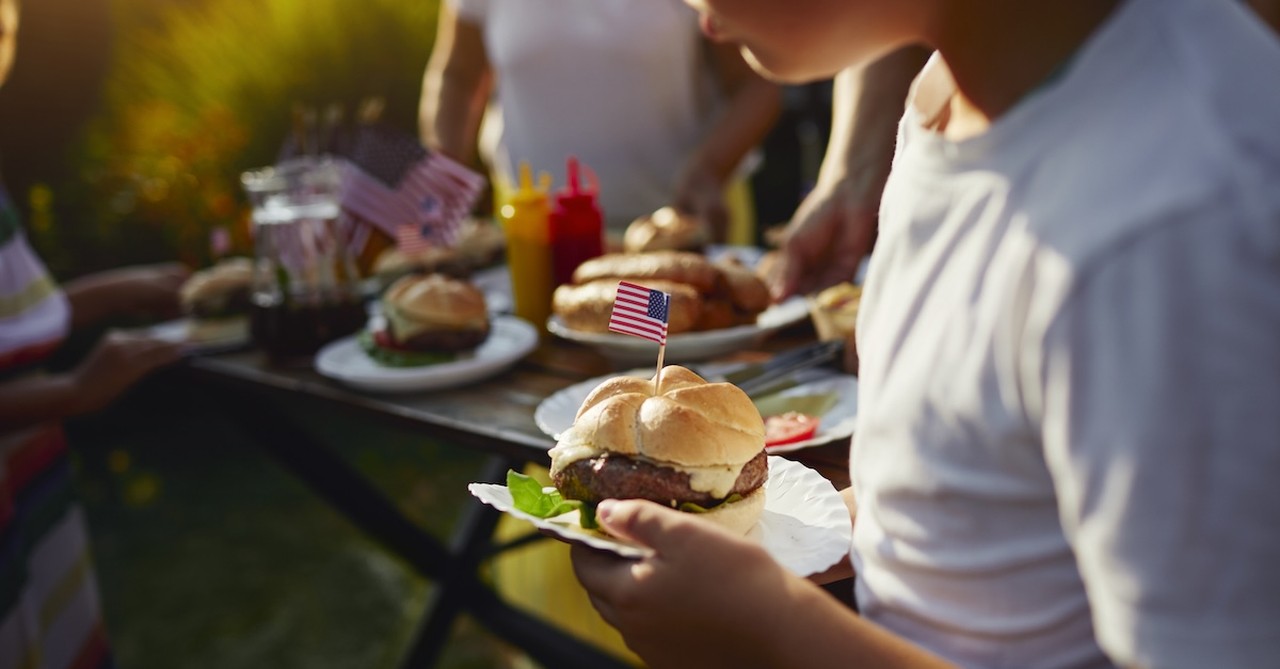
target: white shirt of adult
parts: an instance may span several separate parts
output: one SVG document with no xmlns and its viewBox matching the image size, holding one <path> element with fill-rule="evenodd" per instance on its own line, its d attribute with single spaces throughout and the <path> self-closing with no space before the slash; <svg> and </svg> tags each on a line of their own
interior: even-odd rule
<svg viewBox="0 0 1280 669">
<path fill-rule="evenodd" d="M 860 508 L 853 536 L 858 601 L 866 617 L 966 667 L 1034 669 L 1079 667 L 1258 668 L 1280 663 L 1280 42 L 1237 3 L 1214 0 L 1131 0 L 1121 5 L 1058 75 L 975 138 L 952 143 L 924 126 L 955 89 L 942 60 L 934 60 L 917 80 L 882 207 L 881 234 L 868 274 L 859 321 L 860 412 L 850 469 Z"/>
<path fill-rule="evenodd" d="M 690 154 L 706 134 L 722 105 L 705 40 L 700 36 L 696 13 L 678 0 L 452 0 L 460 19 L 480 26 L 491 67 L 496 76 L 496 97 L 500 113 L 486 116 L 481 149 L 500 179 L 512 184 L 520 161 L 528 161 L 533 170 L 551 173 L 559 186 L 564 184 L 567 157 L 574 154 L 598 175 L 601 207 L 610 226 L 616 228 L 672 202 L 676 177 Z"/>
</svg>

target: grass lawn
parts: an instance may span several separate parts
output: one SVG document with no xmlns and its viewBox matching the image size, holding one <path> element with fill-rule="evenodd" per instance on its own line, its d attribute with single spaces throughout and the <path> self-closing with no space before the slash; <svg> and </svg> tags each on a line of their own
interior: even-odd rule
<svg viewBox="0 0 1280 669">
<path fill-rule="evenodd" d="M 426 602 L 431 585 L 362 536 L 262 453 L 245 443 L 203 403 L 198 390 L 148 384 L 107 413 L 68 425 L 78 465 L 79 491 L 89 519 L 108 628 L 120 669 L 336 668 L 394 668 Z M 458 509 L 469 497 L 461 482 L 477 475 L 483 458 L 458 449 L 440 447 L 418 435 L 370 427 L 330 415 L 313 415 L 305 423 L 377 481 L 409 516 L 440 537 L 447 537 Z M 457 626 L 441 668 L 501 667 L 502 644 L 467 619 Z"/>
</svg>

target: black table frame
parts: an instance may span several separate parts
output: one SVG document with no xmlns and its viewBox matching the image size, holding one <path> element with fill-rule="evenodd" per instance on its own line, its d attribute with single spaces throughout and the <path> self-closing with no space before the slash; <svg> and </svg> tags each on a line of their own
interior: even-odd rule
<svg viewBox="0 0 1280 669">
<path fill-rule="evenodd" d="M 405 517 L 385 495 L 343 458 L 272 407 L 271 399 L 318 401 L 322 407 L 367 414 L 384 421 L 396 418 L 344 397 L 345 391 L 321 394 L 301 393 L 222 375 L 195 360 L 189 370 L 243 434 L 364 533 L 436 584 L 413 640 L 399 665 L 407 669 L 435 667 L 447 644 L 455 621 L 460 615 L 469 614 L 493 634 L 520 649 L 544 666 L 558 668 L 586 667 L 606 669 L 632 666 L 571 636 L 556 627 L 505 603 L 480 577 L 482 564 L 494 555 L 524 542 L 494 545 L 491 540 L 501 513 L 476 501 L 468 506 L 449 543 L 444 543 Z M 430 436 L 442 443 L 473 448 L 489 454 L 480 481 L 503 482 L 507 468 L 519 469 L 527 462 L 545 463 L 545 447 L 506 441 L 448 426 L 430 426 Z M 398 422 L 422 430 L 424 426 L 406 415 Z M 533 532 L 527 539 L 543 539 Z"/>
</svg>

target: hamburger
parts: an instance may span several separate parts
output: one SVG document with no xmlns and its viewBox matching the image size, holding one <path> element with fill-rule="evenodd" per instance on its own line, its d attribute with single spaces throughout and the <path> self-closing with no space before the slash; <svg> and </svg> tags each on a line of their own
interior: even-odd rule
<svg viewBox="0 0 1280 669">
<path fill-rule="evenodd" d="M 483 293 L 469 282 L 437 274 L 422 276 L 406 276 L 393 283 L 383 294 L 382 307 L 385 323 L 380 327 L 375 327 L 362 342 L 368 354 L 383 365 L 402 367 L 424 365 L 453 358 L 459 352 L 474 349 L 489 336 L 490 322 Z"/>
<path fill-rule="evenodd" d="M 661 389 L 655 394 L 653 381 L 621 376 L 604 381 L 588 395 L 578 411 L 573 426 L 564 432 L 550 452 L 552 484 L 565 500 L 577 500 L 590 508 L 604 499 L 644 499 L 692 513 L 738 534 L 745 534 L 758 520 L 764 507 L 768 466 L 765 452 L 763 421 L 754 404 L 742 390 L 730 383 L 709 383 L 684 367 L 670 366 L 663 369 Z"/>
<path fill-rule="evenodd" d="M 187 340 L 198 342 L 248 337 L 253 273 L 251 260 L 238 257 L 225 259 L 210 267 L 194 273 L 181 287 L 179 295 L 181 307 L 188 318 Z"/>
</svg>

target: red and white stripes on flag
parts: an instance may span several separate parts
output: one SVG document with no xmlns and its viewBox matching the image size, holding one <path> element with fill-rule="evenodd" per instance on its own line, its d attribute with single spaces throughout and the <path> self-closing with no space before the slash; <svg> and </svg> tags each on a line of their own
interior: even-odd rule
<svg viewBox="0 0 1280 669">
<path fill-rule="evenodd" d="M 399 225 L 396 230 L 395 240 L 398 249 L 407 256 L 415 256 L 423 253 L 434 246 L 429 234 L 424 234 L 421 225 Z"/>
<path fill-rule="evenodd" d="M 483 177 L 442 154 L 431 153 L 411 166 L 394 187 L 371 175 L 352 162 L 347 162 L 343 169 L 342 207 L 358 218 L 377 227 L 397 241 L 403 250 L 407 242 L 416 247 L 417 243 L 411 241 L 411 233 L 416 230 L 427 245 L 454 246 L 460 224 L 469 213 L 484 186 Z"/>
<path fill-rule="evenodd" d="M 668 328 L 669 306 L 670 294 L 628 282 L 622 281 L 618 286 L 609 324 L 609 331 L 636 336 L 665 345 Z"/>
</svg>

